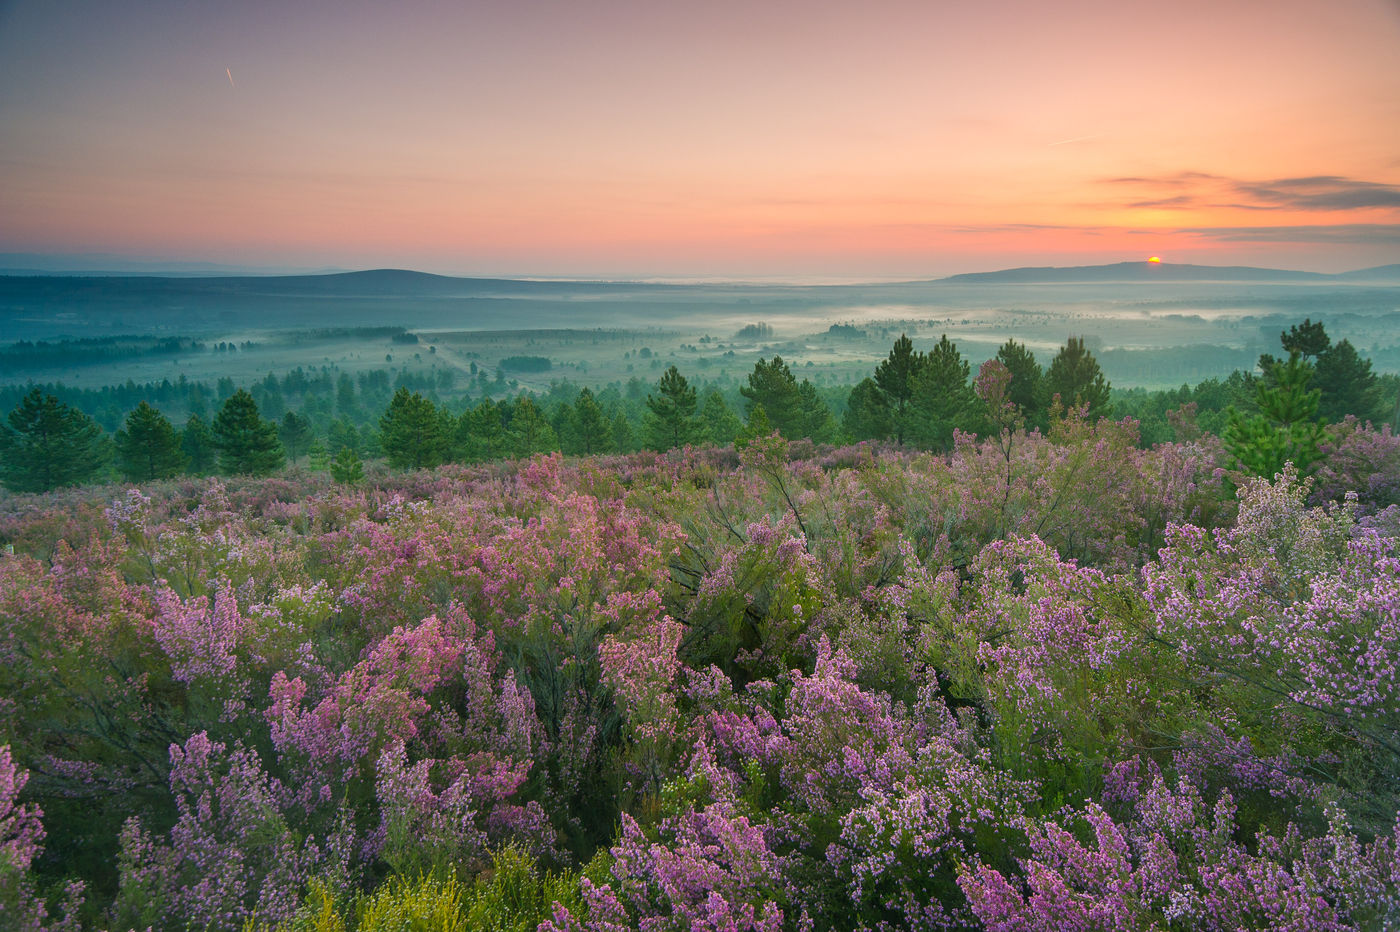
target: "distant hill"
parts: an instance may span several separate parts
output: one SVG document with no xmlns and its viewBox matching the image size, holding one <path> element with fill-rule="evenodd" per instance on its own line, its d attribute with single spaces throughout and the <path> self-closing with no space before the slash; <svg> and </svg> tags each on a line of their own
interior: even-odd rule
<svg viewBox="0 0 1400 932">
<path fill-rule="evenodd" d="M 195 335 L 236 330 L 278 330 L 392 325 L 446 329 L 503 329 L 572 326 L 587 318 L 592 326 L 620 321 L 653 321 L 691 314 L 697 301 L 706 306 L 723 299 L 723 291 L 659 284 L 459 278 L 395 269 L 341 273 L 275 276 L 174 277 L 129 275 L 103 277 L 70 274 L 0 275 L 0 341 L 140 333 Z M 586 309 L 606 307 L 596 318 Z"/>
<path fill-rule="evenodd" d="M 1345 273 L 1334 276 L 1339 281 L 1364 282 L 1374 281 L 1383 282 L 1400 282 L 1400 263 L 1397 263 Z"/>
<path fill-rule="evenodd" d="M 959 284 L 985 283 L 996 284 L 1049 283 L 1141 282 L 1165 281 L 1176 282 L 1323 282 L 1337 280 L 1339 276 L 1299 271 L 1243 267 L 1226 267 L 1141 261 L 1104 265 L 1068 267 L 1026 267 L 992 272 L 960 274 L 937 280 L 942 283 Z M 1365 272 L 1349 273 L 1358 276 Z"/>
<path fill-rule="evenodd" d="M 499 330 L 692 325 L 702 318 L 729 334 L 735 324 L 804 317 L 850 320 L 852 308 L 898 307 L 911 316 L 940 317 L 966 301 L 964 289 L 1000 282 L 1006 291 L 1022 290 L 1039 303 L 1065 301 L 1077 283 L 1088 301 L 1115 285 L 1141 290 L 1139 283 L 1160 282 L 1179 286 L 1156 289 L 1150 299 L 1163 310 L 1199 310 L 1202 290 L 1211 292 L 1210 306 L 1317 316 L 1316 306 L 1325 291 L 1328 313 L 1390 313 L 1400 292 L 1400 264 L 1334 276 L 1286 270 L 1127 262 L 1110 265 L 1069 268 L 1025 268 L 923 281 L 830 285 L 533 280 L 452 277 L 400 269 L 289 275 L 158 276 L 129 274 L 104 276 L 76 273 L 0 274 L 0 342 L 133 335 L 246 337 L 245 332 L 391 325 L 439 330 Z M 1002 295 L 997 303 L 1023 300 Z"/>
<path fill-rule="evenodd" d="M 128 275 L 110 276 L 42 273 L 10 275 L 0 274 L 0 297 L 75 298 L 98 296 L 117 301 L 127 298 L 187 300 L 216 297 L 321 298 L 460 298 L 494 296 L 530 296 L 547 297 L 566 293 L 664 290 L 668 286 L 628 283 L 544 281 L 452 277 L 400 269 L 372 270 L 309 275 L 176 277 Z"/>
</svg>

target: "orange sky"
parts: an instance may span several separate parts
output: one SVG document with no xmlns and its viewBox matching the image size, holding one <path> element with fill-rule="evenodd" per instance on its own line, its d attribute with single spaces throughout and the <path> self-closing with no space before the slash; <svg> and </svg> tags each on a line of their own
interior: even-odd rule
<svg viewBox="0 0 1400 932">
<path fill-rule="evenodd" d="M 144 3 L 20 2 L 0 4 L 0 253 L 95 253 L 262 266 L 403 266 L 463 274 L 616 277 L 917 277 L 1028 264 L 1072 264 L 1162 256 L 1166 261 L 1265 265 L 1332 271 L 1400 261 L 1400 5 L 1384 0 L 1205 2 L 705 2 L 519 0 L 495 3 Z"/>
</svg>

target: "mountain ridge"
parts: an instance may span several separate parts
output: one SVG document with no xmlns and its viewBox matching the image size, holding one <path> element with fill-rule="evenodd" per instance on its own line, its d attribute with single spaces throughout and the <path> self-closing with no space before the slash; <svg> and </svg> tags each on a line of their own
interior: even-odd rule
<svg viewBox="0 0 1400 932">
<path fill-rule="evenodd" d="M 1242 281 L 1281 282 L 1326 282 L 1344 280 L 1347 275 L 1360 275 L 1375 271 L 1370 269 L 1338 275 L 1303 271 L 1242 266 L 1213 266 L 1144 261 L 1129 261 L 1104 265 L 1057 267 L 1025 267 L 978 273 L 964 273 L 935 280 L 947 284 L 994 283 L 1004 284 L 1043 283 L 1142 282 L 1238 282 Z M 1400 279 L 1400 267 L 1395 267 L 1396 277 Z"/>
<path fill-rule="evenodd" d="M 306 294 L 310 293 L 335 294 L 442 296 L 484 291 L 549 291 L 585 287 L 647 291 L 691 287 L 696 284 L 618 279 L 546 279 L 456 276 L 397 268 L 275 274 L 193 274 L 185 272 L 108 273 L 92 270 L 57 270 L 0 268 L 0 279 L 26 279 L 82 281 L 84 290 L 107 284 L 120 290 L 152 285 L 172 290 L 211 287 L 243 292 Z M 1245 266 L 1219 266 L 1143 261 L 1128 261 L 1102 265 L 1021 267 L 984 272 L 960 273 L 942 278 L 868 283 L 873 286 L 948 284 L 1016 284 L 1174 282 L 1263 282 L 1330 283 L 1400 282 L 1400 262 L 1341 273 L 1324 273 Z M 860 287 L 849 285 L 811 285 L 770 283 L 772 287 L 835 288 Z M 715 281 L 709 286 L 744 285 L 749 283 Z"/>
</svg>

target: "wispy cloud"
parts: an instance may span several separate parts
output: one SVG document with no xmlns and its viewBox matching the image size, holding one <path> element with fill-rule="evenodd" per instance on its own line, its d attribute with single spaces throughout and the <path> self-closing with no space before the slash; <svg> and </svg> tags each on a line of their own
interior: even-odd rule
<svg viewBox="0 0 1400 932">
<path fill-rule="evenodd" d="M 1235 182 L 1236 190 L 1257 202 L 1286 209 L 1330 211 L 1373 208 L 1400 207 L 1400 187 L 1357 180 L 1336 176 L 1314 176 L 1310 177 L 1287 178 L 1261 183 Z"/>
<path fill-rule="evenodd" d="M 1194 206 L 1197 202 L 1195 197 L 1191 195 L 1179 195 L 1171 197 L 1131 202 L 1128 206 L 1135 208 L 1150 209 L 1173 209 Z"/>
<path fill-rule="evenodd" d="M 1199 172 L 1183 172 L 1159 177 L 1123 177 L 1104 179 L 1104 184 L 1122 188 L 1139 188 L 1138 196 L 1123 202 L 1122 206 L 1137 208 L 1189 209 L 1196 208 L 1228 208 L 1259 211 L 1279 211 L 1324 212 L 1400 208 L 1400 186 L 1378 183 L 1334 175 L 1291 177 L 1266 180 L 1246 180 Z"/>
<path fill-rule="evenodd" d="M 1233 226 L 1213 227 L 1189 227 L 1177 229 L 1175 233 L 1193 234 L 1220 242 L 1253 243 L 1337 244 L 1400 244 L 1400 224 L 1335 224 L 1331 225 Z"/>
<path fill-rule="evenodd" d="M 1102 179 L 1103 183 L 1114 185 L 1131 185 L 1154 186 L 1162 188 L 1180 188 L 1208 181 L 1217 181 L 1228 180 L 1220 176 L 1207 173 L 1192 171 L 1184 171 L 1175 174 L 1152 177 L 1146 176 L 1130 176 Z"/>
</svg>

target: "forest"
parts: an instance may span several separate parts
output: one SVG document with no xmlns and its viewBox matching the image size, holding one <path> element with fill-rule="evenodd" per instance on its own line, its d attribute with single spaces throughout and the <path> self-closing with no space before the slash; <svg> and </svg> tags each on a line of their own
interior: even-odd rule
<svg viewBox="0 0 1400 932">
<path fill-rule="evenodd" d="M 780 357 L 763 358 L 732 399 L 668 367 L 628 408 L 623 392 L 483 399 L 459 412 L 431 398 L 434 388 L 303 374 L 278 382 L 281 417 L 269 417 L 270 385 L 209 394 L 182 429 L 140 399 L 112 437 L 78 405 L 28 387 L 13 403 L 0 440 L 0 920 L 22 930 L 1385 929 L 1400 923 L 1400 447 L 1391 381 L 1315 323 L 1292 325 L 1255 372 L 1173 392 L 1114 393 L 1083 340 L 1069 339 L 1046 367 L 1012 340 L 974 372 L 947 337 L 924 349 L 903 337 L 837 407 Z M 284 403 L 317 396 L 344 443 Z"/>
<path fill-rule="evenodd" d="M 357 373 L 300 367 L 241 385 L 227 375 L 212 383 L 186 379 L 85 388 L 29 383 L 0 384 L 0 411 L 10 410 L 0 429 L 0 483 L 15 491 L 42 491 L 76 483 L 153 480 L 183 474 L 266 474 L 289 467 L 327 472 L 333 460 L 425 469 L 445 463 L 469 464 L 557 451 L 573 456 L 729 443 L 772 429 L 786 438 L 833 444 L 876 440 L 947 453 L 958 431 L 988 438 L 1000 422 L 976 390 L 971 364 L 946 334 L 925 351 L 901 334 L 885 359 L 855 385 L 819 385 L 777 353 L 760 358 L 741 382 L 693 381 L 671 364 L 653 384 L 636 376 L 595 389 L 561 378 L 542 391 L 527 391 L 506 372 L 548 372 L 552 361 L 542 356 L 503 356 L 493 376 L 473 361 L 466 387 L 446 368 L 365 369 Z M 1284 358 L 1264 353 L 1254 369 L 1167 390 L 1112 389 L 1086 339 L 1070 337 L 1045 367 L 1025 344 L 1008 339 L 991 360 L 1008 378 L 1007 398 L 1029 429 L 1045 432 L 1052 417 L 1078 406 L 1087 417 L 1133 417 L 1142 447 L 1206 432 L 1225 438 L 1233 455 L 1249 458 L 1255 475 L 1272 476 L 1286 459 L 1303 468 L 1327 435 L 1324 426 L 1351 417 L 1363 423 L 1400 425 L 1400 375 L 1378 374 L 1348 340 L 1332 341 L 1322 324 L 1307 319 L 1278 335 Z M 373 331 L 399 345 L 418 345 L 418 337 L 398 327 Z M 1250 452 L 1267 445 L 1270 435 L 1283 445 L 1262 460 Z M 370 333 L 356 330 L 302 335 L 308 338 Z M 237 353 L 240 346 L 220 341 L 212 351 Z M 188 412 L 178 429 L 166 411 Z M 661 363 L 643 346 L 637 356 Z"/>
</svg>

